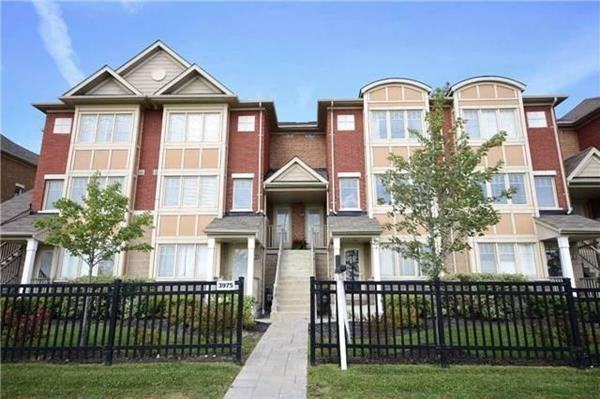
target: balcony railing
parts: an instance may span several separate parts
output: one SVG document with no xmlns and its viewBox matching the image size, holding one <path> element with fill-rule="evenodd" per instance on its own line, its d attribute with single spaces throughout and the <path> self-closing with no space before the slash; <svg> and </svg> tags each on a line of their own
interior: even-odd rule
<svg viewBox="0 0 600 399">
<path fill-rule="evenodd" d="M 283 240 L 282 245 L 284 249 L 292 246 L 291 233 L 289 227 L 285 227 L 274 225 L 268 225 L 266 230 L 267 246 L 269 248 L 279 248 L 279 240 Z M 316 249 L 326 248 L 327 241 L 325 225 L 317 225 L 319 226 L 314 226 L 305 238 L 308 249 L 312 246 Z"/>
</svg>

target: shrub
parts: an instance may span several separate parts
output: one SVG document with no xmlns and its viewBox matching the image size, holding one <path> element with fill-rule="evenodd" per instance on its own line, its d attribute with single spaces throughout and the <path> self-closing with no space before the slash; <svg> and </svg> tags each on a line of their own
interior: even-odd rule
<svg viewBox="0 0 600 399">
<path fill-rule="evenodd" d="M 383 322 L 390 328 L 395 328 L 416 327 L 422 325 L 432 312 L 431 302 L 428 297 L 405 294 L 386 296 L 383 306 Z"/>
<path fill-rule="evenodd" d="M 32 339 L 38 338 L 44 335 L 44 331 L 51 318 L 51 311 L 40 303 L 32 312 L 29 308 L 24 312 L 24 308 L 8 307 L 4 318 L 2 321 L 4 333 L 6 330 L 12 340 L 13 345 L 18 344 L 23 344 Z"/>
<path fill-rule="evenodd" d="M 293 240 L 292 245 L 292 249 L 307 249 L 308 247 L 307 243 L 305 240 L 301 239 L 297 240 Z"/>
<path fill-rule="evenodd" d="M 444 276 L 441 280 L 450 281 L 473 282 L 524 282 L 528 281 L 526 276 L 521 274 L 514 274 L 502 273 L 498 274 L 488 273 L 482 273 L 462 274 L 449 274 Z"/>
</svg>

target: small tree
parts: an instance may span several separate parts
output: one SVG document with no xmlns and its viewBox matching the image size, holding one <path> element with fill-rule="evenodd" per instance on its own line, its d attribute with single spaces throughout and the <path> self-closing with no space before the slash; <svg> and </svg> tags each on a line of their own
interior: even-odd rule
<svg viewBox="0 0 600 399">
<path fill-rule="evenodd" d="M 451 253 L 469 249 L 468 238 L 482 234 L 485 230 L 499 221 L 499 216 L 493 205 L 495 200 L 504 197 L 510 197 L 511 190 L 503 191 L 497 198 L 487 198 L 482 191 L 482 186 L 492 178 L 501 168 L 501 163 L 486 168 L 480 164 L 491 148 L 501 146 L 506 136 L 505 132 L 499 132 L 477 148 L 472 147 L 462 119 L 446 123 L 444 112 L 444 90 L 438 89 L 435 93 L 431 111 L 426 114 L 427 135 L 417 131 L 410 132 L 420 142 L 420 147 L 407 159 L 393 153 L 389 155 L 393 167 L 383 177 L 383 183 L 391 196 L 392 208 L 389 214 L 392 221 L 383 226 L 394 234 L 386 246 L 416 260 L 424 272 L 436 279 L 444 270 L 444 262 Z M 397 234 L 409 235 L 412 239 L 402 240 Z"/>
<path fill-rule="evenodd" d="M 99 183 L 99 175 L 95 174 L 90 179 L 82 205 L 67 198 L 58 199 L 54 204 L 59 212 L 57 216 L 37 219 L 34 223 L 37 228 L 44 229 L 47 234 L 46 242 L 52 245 L 62 247 L 72 255 L 80 258 L 88 265 L 87 276 L 91 283 L 94 269 L 101 261 L 110 260 L 117 254 L 127 250 L 149 251 L 153 248 L 148 243 L 136 243 L 135 241 L 143 236 L 145 228 L 150 227 L 152 223 L 152 217 L 147 213 L 133 217 L 130 221 L 126 220 L 129 213 L 128 205 L 129 199 L 121 193 L 120 184 L 109 185 L 105 189 L 101 189 Z M 84 309 L 84 318 L 81 345 L 85 344 L 87 338 L 88 320 L 88 302 L 86 297 Z"/>
</svg>

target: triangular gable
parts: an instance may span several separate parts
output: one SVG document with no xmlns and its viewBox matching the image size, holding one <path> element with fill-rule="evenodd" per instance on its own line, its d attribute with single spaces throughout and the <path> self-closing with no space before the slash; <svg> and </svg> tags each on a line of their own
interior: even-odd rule
<svg viewBox="0 0 600 399">
<path fill-rule="evenodd" d="M 157 91 L 154 95 L 205 95 L 209 94 L 226 95 L 234 96 L 234 93 L 204 70 L 198 66 L 194 64 Z"/>
<path fill-rule="evenodd" d="M 108 66 L 104 66 L 95 73 L 65 93 L 63 96 L 96 95 L 143 95 L 136 88 L 120 76 Z"/>
<path fill-rule="evenodd" d="M 309 166 L 298 157 L 295 157 L 265 181 L 265 185 L 281 183 L 296 183 L 327 184 L 327 180 L 312 168 Z"/>
<path fill-rule="evenodd" d="M 117 73 L 123 76 L 127 74 L 138 67 L 148 59 L 162 51 L 168 55 L 170 59 L 171 59 L 177 63 L 184 69 L 188 68 L 191 64 L 159 39 L 149 46 L 116 69 Z"/>
<path fill-rule="evenodd" d="M 591 148 L 587 154 L 579 163 L 574 169 L 566 180 L 571 181 L 575 179 L 600 179 L 600 151 L 595 148 Z"/>
</svg>

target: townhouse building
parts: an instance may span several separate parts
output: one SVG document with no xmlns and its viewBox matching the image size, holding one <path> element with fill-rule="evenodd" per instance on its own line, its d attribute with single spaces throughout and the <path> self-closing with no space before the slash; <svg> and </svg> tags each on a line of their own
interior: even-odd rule
<svg viewBox="0 0 600 399">
<path fill-rule="evenodd" d="M 1 225 L 2 240 L 24 242 L 19 281 L 30 282 L 40 278 L 63 281 L 86 273 L 82 261 L 44 243 L 44 233 L 31 228 L 31 220 L 55 212 L 53 201 L 64 196 L 80 202 L 90 176 L 98 170 L 103 185 L 118 182 L 129 199 L 132 213 L 151 212 L 155 224 L 143 238 L 155 248 L 150 253 L 126 252 L 102 264 L 95 273 L 144 277 L 160 280 L 246 279 L 245 291 L 264 307 L 275 296 L 279 269 L 285 267 L 281 257 L 303 252 L 311 255 L 292 260 L 322 279 L 332 277 L 336 254 L 348 267 L 347 280 L 415 279 L 423 277 L 415 261 L 380 247 L 390 234 L 383 228 L 391 200 L 380 177 L 391 166 L 386 156 L 391 152 L 408 157 L 420 146 L 408 129 L 426 130 L 425 116 L 430 108 L 432 87 L 415 79 L 401 78 L 381 79 L 361 87 L 356 98 L 318 100 L 316 122 L 279 122 L 273 101 L 245 101 L 203 69 L 183 58 L 159 40 L 116 69 L 105 66 L 53 102 L 33 105 L 46 115 L 40 160 L 31 202 L 33 212 Z M 446 118 L 465 117 L 473 147 L 500 130 L 507 131 L 508 141 L 488 154 L 485 164 L 504 163 L 503 169 L 484 190 L 491 196 L 511 187 L 517 190 L 511 199 L 496 204 L 502 219 L 483 236 L 472 239 L 472 250 L 448 258 L 447 270 L 451 273 L 521 273 L 532 279 L 546 279 L 553 276 L 584 277 L 576 249 L 579 242 L 600 237 L 600 222 L 573 212 L 554 108 L 567 97 L 527 95 L 525 84 L 505 77 L 484 76 L 466 79 L 451 86 L 446 94 Z M 549 271 L 549 249 L 556 249 L 558 269 Z M 18 210 L 20 205 L 13 201 L 8 208 Z"/>
</svg>

